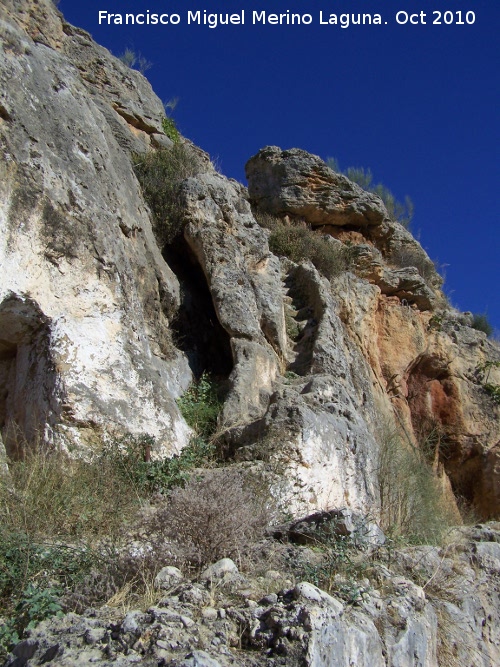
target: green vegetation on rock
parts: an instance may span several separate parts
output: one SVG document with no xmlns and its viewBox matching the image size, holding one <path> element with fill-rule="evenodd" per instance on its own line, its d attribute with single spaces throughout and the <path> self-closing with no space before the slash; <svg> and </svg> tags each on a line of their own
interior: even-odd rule
<svg viewBox="0 0 500 667">
<path fill-rule="evenodd" d="M 258 211 L 254 213 L 259 224 L 271 231 L 268 242 L 270 250 L 278 256 L 285 256 L 297 264 L 309 259 L 321 274 L 330 279 L 348 270 L 351 263 L 351 255 L 352 251 L 347 245 L 335 240 L 330 236 L 314 231 L 305 222 L 292 220 L 288 225 L 279 218 Z"/>
<path fill-rule="evenodd" d="M 133 159 L 133 165 L 135 173 L 141 186 L 144 198 L 152 213 L 153 230 L 160 248 L 171 242 L 181 233 L 184 223 L 179 188 L 182 181 L 189 177 L 194 176 L 202 171 L 200 160 L 188 145 L 175 139 L 173 145 L 168 148 L 162 148 L 143 154 L 134 154 Z M 172 134 L 178 133 L 171 119 L 165 118 L 169 125 L 166 129 Z"/>
<path fill-rule="evenodd" d="M 488 317 L 485 312 L 481 314 L 477 313 L 473 315 L 473 320 L 471 326 L 475 329 L 484 332 L 489 338 L 493 333 L 493 328 L 489 321 Z"/>
</svg>

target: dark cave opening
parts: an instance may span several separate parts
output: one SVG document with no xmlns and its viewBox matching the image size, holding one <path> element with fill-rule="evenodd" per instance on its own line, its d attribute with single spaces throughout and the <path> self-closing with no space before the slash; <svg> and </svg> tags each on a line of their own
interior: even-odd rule
<svg viewBox="0 0 500 667">
<path fill-rule="evenodd" d="M 42 442 L 44 438 L 46 426 L 51 426 L 57 417 L 58 408 L 53 391 L 57 385 L 53 363 L 50 357 L 49 342 L 49 323 L 35 302 L 28 298 L 11 294 L 0 305 L 0 431 L 8 456 L 12 458 L 21 458 L 26 446 Z"/>
<path fill-rule="evenodd" d="M 233 360 L 229 335 L 219 322 L 205 275 L 196 257 L 189 247 L 184 238 L 180 236 L 162 250 L 166 261 L 179 280 L 181 291 L 181 304 L 171 323 L 173 337 L 176 347 L 185 353 L 195 378 L 200 378 L 204 371 L 223 381 L 227 379 L 233 368 Z"/>
</svg>

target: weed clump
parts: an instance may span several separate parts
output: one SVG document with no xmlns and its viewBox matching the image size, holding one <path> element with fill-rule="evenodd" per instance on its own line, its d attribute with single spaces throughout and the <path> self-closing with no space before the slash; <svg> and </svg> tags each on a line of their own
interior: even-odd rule
<svg viewBox="0 0 500 667">
<path fill-rule="evenodd" d="M 392 538 L 402 539 L 417 544 L 440 544 L 445 532 L 449 527 L 453 519 L 452 514 L 448 507 L 436 475 L 426 456 L 425 443 L 420 448 L 404 443 L 396 433 L 387 430 L 381 434 L 377 474 L 381 506 L 381 526 L 385 533 Z"/>
<path fill-rule="evenodd" d="M 197 476 L 192 476 L 185 486 L 174 488 L 164 506 L 153 519 L 153 529 L 157 532 L 163 533 L 167 540 L 174 540 L 184 552 L 187 560 L 195 566 L 202 567 L 223 557 L 238 557 L 251 542 L 262 535 L 267 524 L 268 515 L 265 503 L 254 491 L 246 485 L 243 476 L 237 472 L 226 468 L 207 471 Z"/>
<path fill-rule="evenodd" d="M 219 415 L 222 408 L 222 402 L 220 396 L 220 389 L 214 378 L 207 373 L 203 373 L 199 380 L 191 385 L 191 386 L 177 402 L 182 415 L 189 426 L 203 439 L 209 439 L 216 431 Z"/>
<path fill-rule="evenodd" d="M 141 186 L 144 198 L 152 213 L 153 230 L 158 243 L 161 248 L 170 243 L 180 234 L 183 228 L 183 214 L 179 191 L 181 182 L 204 171 L 200 160 L 189 146 L 178 140 L 178 132 L 173 124 L 168 123 L 171 119 L 165 118 L 171 135 L 175 129 L 177 135 L 172 146 L 168 148 L 162 148 L 143 154 L 135 154 L 133 158 L 133 165 L 135 173 Z"/>
<path fill-rule="evenodd" d="M 309 259 L 321 274 L 330 279 L 339 275 L 343 272 L 349 270 L 351 263 L 351 249 L 347 246 L 327 235 L 323 235 L 312 230 L 305 222 L 296 221 L 286 224 L 278 218 L 270 215 L 256 212 L 256 218 L 260 225 L 272 231 L 268 239 L 270 250 L 278 256 L 285 256 L 297 264 Z"/>
<path fill-rule="evenodd" d="M 118 58 L 121 62 L 131 69 L 135 69 L 144 75 L 146 71 L 147 71 L 152 67 L 152 63 L 145 58 L 141 53 L 136 53 L 132 48 L 126 48 L 125 50 Z"/>
<path fill-rule="evenodd" d="M 473 318 L 472 322 L 471 327 L 477 330 L 485 333 L 488 337 L 492 336 L 494 330 L 492 325 L 490 323 L 488 317 L 485 313 L 477 313 L 473 314 Z"/>
<path fill-rule="evenodd" d="M 302 562 L 300 568 L 302 577 L 326 591 L 339 597 L 349 604 L 356 604 L 361 602 L 366 591 L 364 586 L 359 583 L 360 578 L 365 578 L 368 567 L 367 555 L 358 540 L 359 536 L 355 530 L 352 534 L 346 534 L 339 530 L 337 523 L 334 519 L 326 525 L 318 536 L 314 546 L 319 558 L 312 562 L 308 561 Z M 363 533 L 362 527 L 359 533 Z"/>
<path fill-rule="evenodd" d="M 437 278 L 437 272 L 436 265 L 430 259 L 426 257 L 424 252 L 413 246 L 401 246 L 392 252 L 388 260 L 394 265 L 401 268 L 410 267 L 416 268 L 421 276 L 428 284 L 432 284 L 433 280 Z"/>
<path fill-rule="evenodd" d="M 364 189 L 377 195 L 381 198 L 391 219 L 398 222 L 408 230 L 410 227 L 414 212 L 414 204 L 409 196 L 405 196 L 404 202 L 399 201 L 387 187 L 381 183 L 375 184 L 373 181 L 373 175 L 371 169 L 366 169 L 362 167 L 350 167 L 341 171 L 338 159 L 329 157 L 326 161 L 327 164 L 334 172 L 341 173 Z"/>
</svg>

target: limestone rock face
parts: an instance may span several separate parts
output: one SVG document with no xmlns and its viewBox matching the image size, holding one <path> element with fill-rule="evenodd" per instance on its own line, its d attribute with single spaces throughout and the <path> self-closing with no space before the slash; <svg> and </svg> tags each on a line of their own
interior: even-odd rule
<svg viewBox="0 0 500 667">
<path fill-rule="evenodd" d="M 376 424 L 376 412 L 369 368 L 362 356 L 350 343 L 337 312 L 338 308 L 331 294 L 328 283 L 311 264 L 295 265 L 290 262 L 283 262 L 283 292 L 285 296 L 299 292 L 310 310 L 302 337 L 288 356 L 288 372 L 277 381 L 263 418 L 242 425 L 238 424 L 228 431 L 227 438 L 238 460 L 255 458 L 274 461 L 279 467 L 288 488 L 289 508 L 296 513 L 318 508 L 349 506 L 365 514 L 378 506 L 374 473 L 377 465 Z"/>
<path fill-rule="evenodd" d="M 279 260 L 270 253 L 264 231 L 256 222 L 241 187 L 217 174 L 207 174 L 185 181 L 182 192 L 186 218 L 185 239 L 201 265 L 208 284 L 218 320 L 230 338 L 234 367 L 230 378 L 231 390 L 224 408 L 223 423 L 232 423 L 262 416 L 277 373 L 279 357 L 285 354 L 286 340 Z"/>
<path fill-rule="evenodd" d="M 496 517 L 500 508 L 498 504 L 499 473 L 497 461 L 499 407 L 485 389 L 485 374 L 481 369 L 490 363 L 489 380 L 493 385 L 500 382 L 498 365 L 500 350 L 483 333 L 470 328 L 465 317 L 449 309 L 433 314 L 410 307 L 395 297 L 386 297 L 374 286 L 346 274 L 334 288 L 340 302 L 341 318 L 346 324 L 351 339 L 373 370 L 382 398 L 389 399 L 392 413 L 416 443 L 431 447 L 436 461 L 450 479 L 455 495 L 475 505 L 482 516 Z M 387 413 L 385 408 L 381 408 L 381 414 Z"/>
<path fill-rule="evenodd" d="M 432 309 L 445 300 L 439 289 L 443 283 L 434 265 L 418 242 L 402 225 L 391 219 L 381 199 L 375 194 L 365 191 L 342 174 L 335 173 L 318 157 L 299 149 L 282 150 L 273 146 L 262 149 L 246 163 L 250 202 L 256 209 L 279 217 L 285 216 L 302 219 L 309 225 L 355 246 L 354 250 L 355 264 L 359 274 L 378 285 L 384 294 L 396 294 L 423 309 Z"/>
<path fill-rule="evenodd" d="M 500 446 L 498 438 L 498 407 L 486 386 L 499 384 L 498 348 L 447 305 L 440 290 L 442 281 L 430 259 L 408 230 L 390 218 L 381 199 L 328 168 L 319 158 L 298 149 L 265 148 L 247 162 L 248 189 L 216 173 L 203 155 L 201 172 L 179 186 L 183 233 L 169 247 L 159 248 L 152 231 L 151 216 L 132 168 L 133 154 L 171 145 L 161 126 L 164 109 L 145 79 L 95 44 L 87 33 L 68 25 L 50 1 L 5 1 L 1 8 L 0 97 L 0 269 L 0 425 L 8 454 L 16 452 L 18 428 L 27 439 L 59 440 L 67 446 L 89 445 L 104 433 L 148 433 L 156 437 L 159 456 L 179 452 L 191 435 L 174 401 L 206 368 L 229 382 L 219 426 L 227 455 L 238 460 L 256 459 L 281 472 L 293 512 L 346 507 L 376 519 L 380 506 L 376 474 L 381 428 L 396 430 L 412 447 L 432 442 L 434 465 L 450 495 L 461 496 L 486 518 L 500 511 Z M 269 233 L 256 221 L 262 212 L 274 215 L 283 224 L 308 226 L 335 247 L 345 244 L 352 260 L 348 269 L 328 281 L 308 259 L 295 263 L 269 251 Z"/>
<path fill-rule="evenodd" d="M 500 350 L 485 335 L 470 328 L 470 321 L 449 308 L 440 289 L 442 281 L 429 257 L 408 231 L 389 218 L 380 199 L 331 171 L 320 159 L 297 149 L 285 151 L 269 146 L 250 159 L 246 166 L 250 199 L 255 211 L 270 213 L 291 226 L 297 219 L 349 246 L 352 260 L 351 268 L 321 288 L 321 278 L 311 279 L 314 270 L 304 264 L 291 270 L 283 263 L 285 295 L 285 318 L 298 320 L 299 340 L 289 368 L 303 376 L 328 373 L 329 392 L 345 388 L 346 396 L 337 394 L 338 403 L 357 415 L 358 427 L 372 435 L 361 437 L 367 449 L 354 447 L 354 460 L 364 471 L 374 448 L 371 437 L 380 443 L 381 430 L 388 427 L 402 431 L 403 437 L 420 446 L 434 447 L 435 466 L 442 472 L 444 485 L 450 483 L 456 495 L 477 507 L 483 517 L 498 515 L 498 404 L 487 394 L 485 372 L 493 385 L 498 385 Z M 341 409 L 340 414 L 347 431 L 334 427 L 345 446 L 347 433 L 356 432 Z M 308 437 L 292 449 L 297 452 L 310 451 Z M 280 400 L 277 393 L 269 423 L 275 421 L 276 403 L 290 401 L 290 396 Z M 308 460 L 306 478 L 322 468 Z M 349 503 L 364 496 L 359 488 L 349 492 Z M 315 408 L 316 425 L 323 424 L 322 408 Z M 332 443 L 336 438 L 325 431 L 322 441 Z M 290 431 L 296 435 L 304 430 L 296 424 Z M 316 477 L 309 488 L 319 489 L 321 485 Z M 339 486 L 347 492 L 348 484 L 345 477 Z M 364 479 L 373 478 L 374 462 L 370 471 Z M 346 458 L 340 469 L 349 470 Z M 365 490 L 370 488 L 370 481 L 361 485 Z M 353 472 L 352 479 L 360 480 L 360 475 Z M 301 401 L 307 393 L 301 386 Z"/>
<path fill-rule="evenodd" d="M 66 24 L 51 2 L 8 2 L 0 7 L 0 142 L 2 154 L 0 166 L 0 335 L 2 350 L 0 365 L 0 418 L 7 450 L 11 452 L 17 438 L 10 434 L 18 428 L 30 439 L 36 430 L 41 437 L 84 444 L 101 431 L 147 433 L 157 437 L 161 453 L 177 452 L 186 442 L 190 432 L 178 412 L 173 396 L 190 381 L 190 372 L 185 360 L 169 344 L 168 317 L 179 302 L 178 282 L 157 249 L 146 207 L 132 169 L 129 150 L 144 150 L 161 131 L 162 105 L 144 78 L 123 65 L 82 31 Z"/>
<path fill-rule="evenodd" d="M 343 175 L 334 173 L 320 158 L 300 149 L 292 149 L 284 151 L 277 147 L 271 146 L 263 149 L 247 162 L 246 173 L 249 183 L 249 195 L 252 202 L 263 211 L 277 215 L 288 213 L 305 218 L 312 225 L 343 225 L 348 224 L 365 226 L 379 224 L 388 217 L 385 208 L 379 197 L 365 191 Z"/>
<path fill-rule="evenodd" d="M 152 217 L 133 169 L 134 154 L 172 147 L 162 130 L 163 107 L 146 80 L 93 42 L 87 33 L 67 24 L 50 0 L 2 0 L 0 18 L 0 482 L 9 488 L 9 457 L 22 456 L 24 444 L 42 441 L 85 455 L 104 440 L 128 433 L 155 436 L 154 458 L 179 453 L 192 435 L 175 402 L 193 380 L 210 371 L 227 390 L 218 425 L 218 444 L 227 462 L 248 473 L 248 480 L 265 484 L 294 518 L 282 536 L 313 545 L 323 521 L 335 522 L 337 538 L 358 535 L 363 557 L 383 547 L 380 457 L 386 432 L 396 433 L 401 447 L 422 452 L 434 470 L 459 523 L 459 504 L 470 506 L 483 519 L 500 515 L 500 458 L 499 421 L 500 349 L 472 326 L 472 317 L 447 305 L 436 268 L 411 233 L 389 217 L 381 199 L 328 168 L 318 157 L 297 149 L 264 148 L 247 163 L 248 189 L 216 173 L 203 151 L 180 139 L 200 159 L 200 173 L 179 184 L 179 227 L 176 238 L 160 248 L 153 232 Z M 448 547 L 409 547 L 370 568 L 371 581 L 359 582 L 339 600 L 305 580 L 295 586 L 284 575 L 285 587 L 276 593 L 254 594 L 260 585 L 236 571 L 212 585 L 216 574 L 194 584 L 172 565 L 161 570 L 155 583 L 168 597 L 146 612 L 131 611 L 123 621 L 107 606 L 89 619 L 73 614 L 45 621 L 14 648 L 12 662 L 47 663 L 230 665 L 390 666 L 457 664 L 499 664 L 500 554 L 498 525 L 458 529 Z M 323 244 L 327 252 L 343 251 L 350 261 L 328 280 L 312 253 L 295 261 L 273 253 L 272 229 L 263 228 L 263 212 L 282 228 L 297 226 Z M 308 546 L 281 545 L 297 567 Z"/>
</svg>

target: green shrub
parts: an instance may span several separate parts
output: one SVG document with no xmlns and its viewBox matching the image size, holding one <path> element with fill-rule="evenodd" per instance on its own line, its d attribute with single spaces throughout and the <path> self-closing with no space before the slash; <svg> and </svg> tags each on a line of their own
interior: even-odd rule
<svg viewBox="0 0 500 667">
<path fill-rule="evenodd" d="M 113 450 L 105 455 L 114 458 L 116 471 L 135 492 L 138 497 L 145 498 L 155 493 L 164 494 L 173 487 L 183 485 L 189 477 L 190 470 L 211 462 L 215 455 L 215 446 L 199 437 L 193 438 L 188 446 L 184 448 L 180 454 L 167 458 L 152 461 L 149 456 L 152 440 L 149 436 L 137 436 L 128 435 L 120 440 L 117 448 L 114 442 L 112 446 Z"/>
<path fill-rule="evenodd" d="M 174 143 L 179 141 L 181 136 L 179 131 L 173 118 L 169 117 L 165 117 L 162 121 L 162 128 L 165 135 L 171 139 Z"/>
<path fill-rule="evenodd" d="M 500 404 L 500 385 L 491 383 L 487 383 L 482 386 L 486 392 L 493 400 L 496 404 Z"/>
<path fill-rule="evenodd" d="M 473 315 L 473 320 L 471 326 L 475 329 L 483 332 L 489 337 L 492 335 L 494 330 L 488 319 L 486 313 L 482 314 L 477 314 L 477 313 Z"/>
<path fill-rule="evenodd" d="M 326 161 L 327 165 L 334 171 L 338 173 L 342 173 L 365 190 L 372 192 L 381 198 L 388 212 L 390 218 L 398 222 L 408 229 L 410 227 L 414 212 L 414 205 L 409 196 L 406 196 L 404 202 L 400 202 L 386 186 L 381 183 L 373 184 L 373 175 L 371 169 L 366 169 L 362 167 L 349 167 L 345 170 L 341 171 L 338 159 L 329 157 Z"/>
<path fill-rule="evenodd" d="M 25 532 L 4 528 L 0 532 L 0 561 L 2 565 L 0 572 L 0 599 L 4 600 L 9 597 L 17 597 L 19 593 L 36 581 L 39 587 L 48 587 L 56 578 L 60 586 L 64 587 L 72 583 L 95 564 L 95 554 L 86 546 L 69 546 L 59 543 L 46 542 L 34 538 Z"/>
<path fill-rule="evenodd" d="M 23 592 L 22 596 L 16 607 L 17 617 L 17 621 L 23 629 L 29 629 L 33 628 L 41 621 L 52 616 L 58 615 L 62 615 L 62 608 L 59 602 L 60 591 L 52 587 L 46 588 L 40 588 L 30 583 Z"/>
<path fill-rule="evenodd" d="M 15 645 L 20 641 L 20 637 L 16 627 L 15 619 L 10 618 L 8 619 L 3 619 L 3 622 L 0 626 L 0 659 L 3 661 Z"/>
<path fill-rule="evenodd" d="M 183 212 L 179 194 L 179 186 L 186 178 L 197 175 L 203 171 L 201 162 L 192 149 L 187 145 L 179 141 L 175 141 L 171 148 L 163 148 L 143 154 L 135 154 L 133 160 L 134 170 L 142 189 L 143 195 L 152 213 L 153 230 L 160 247 L 172 242 L 183 230 Z"/>
<path fill-rule="evenodd" d="M 199 380 L 191 385 L 190 387 L 177 402 L 182 415 L 190 427 L 194 429 L 201 438 L 208 439 L 215 433 L 217 426 L 218 418 L 222 407 L 222 403 L 219 395 L 220 390 L 214 378 L 207 373 L 203 373 Z"/>
<path fill-rule="evenodd" d="M 74 586 L 88 573 L 99 559 L 89 547 L 72 547 L 58 543 L 47 543 L 34 539 L 21 529 L 17 531 L 4 525 L 0 530 L 0 615 L 6 619 L 0 630 L 0 658 L 4 656 L 21 637 L 25 629 L 34 627 L 39 621 L 62 612 L 61 597 L 65 591 Z"/>
<path fill-rule="evenodd" d="M 373 186 L 373 175 L 371 169 L 365 169 L 361 167 L 348 167 L 345 171 L 345 175 L 352 181 L 356 183 L 361 187 L 366 190 L 370 190 Z"/>
<path fill-rule="evenodd" d="M 268 240 L 270 249 L 275 255 L 287 257 L 295 263 L 300 263 L 306 260 L 310 260 L 318 270 L 326 277 L 330 279 L 349 269 L 351 261 L 351 251 L 348 246 L 334 240 L 330 237 L 314 231 L 302 221 L 296 221 L 286 224 L 278 218 L 269 215 L 256 212 L 256 218 L 260 225 L 269 229 L 271 233 Z"/>
</svg>

